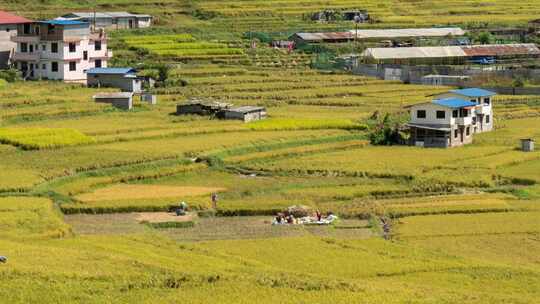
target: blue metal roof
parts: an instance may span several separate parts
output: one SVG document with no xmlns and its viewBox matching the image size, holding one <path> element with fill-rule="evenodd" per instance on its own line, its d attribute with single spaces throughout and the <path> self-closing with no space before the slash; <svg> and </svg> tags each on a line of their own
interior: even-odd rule
<svg viewBox="0 0 540 304">
<path fill-rule="evenodd" d="M 468 88 L 464 89 L 461 89 L 449 91 L 456 94 L 458 94 L 469 97 L 480 97 L 491 96 L 496 95 L 496 93 L 486 90 L 478 88 Z"/>
<path fill-rule="evenodd" d="M 129 68 L 92 68 L 87 70 L 87 74 L 131 74 L 136 73 L 136 70 L 128 67 Z"/>
<path fill-rule="evenodd" d="M 442 99 L 434 100 L 433 103 L 442 106 L 452 108 L 459 108 L 476 106 L 476 103 L 469 101 L 457 98 L 444 98 L 446 99 Z"/>
<path fill-rule="evenodd" d="M 86 22 L 77 21 L 71 20 L 49 20 L 45 21 L 41 21 L 41 23 L 44 23 L 54 25 L 80 25 L 89 24 Z"/>
</svg>

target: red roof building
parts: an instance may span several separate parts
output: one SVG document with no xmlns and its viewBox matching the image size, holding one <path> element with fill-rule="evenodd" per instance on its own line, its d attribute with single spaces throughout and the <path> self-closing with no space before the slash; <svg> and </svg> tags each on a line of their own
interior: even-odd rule
<svg viewBox="0 0 540 304">
<path fill-rule="evenodd" d="M 27 23 L 32 22 L 32 21 L 26 18 L 9 13 L 4 11 L 0 11 L 0 25 L 10 24 L 14 24 Z"/>
</svg>

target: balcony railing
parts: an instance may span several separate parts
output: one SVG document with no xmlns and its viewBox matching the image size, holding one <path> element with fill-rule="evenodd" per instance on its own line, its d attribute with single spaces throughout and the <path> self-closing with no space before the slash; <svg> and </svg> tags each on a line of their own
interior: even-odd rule
<svg viewBox="0 0 540 304">
<path fill-rule="evenodd" d="M 475 107 L 476 114 L 489 114 L 491 110 L 491 107 L 488 105 L 479 105 Z"/>
<path fill-rule="evenodd" d="M 13 58 L 11 58 L 15 61 L 39 61 L 41 57 L 41 53 L 39 52 L 28 53 L 18 52 L 14 52 L 13 54 Z"/>
<path fill-rule="evenodd" d="M 40 41 L 40 36 L 38 35 L 34 36 L 11 36 L 10 39 L 11 41 L 16 43 L 19 42 L 36 43 Z"/>
<path fill-rule="evenodd" d="M 462 117 L 456 118 L 456 124 L 463 126 L 470 125 L 472 124 L 472 117 L 468 116 L 470 117 Z"/>
</svg>

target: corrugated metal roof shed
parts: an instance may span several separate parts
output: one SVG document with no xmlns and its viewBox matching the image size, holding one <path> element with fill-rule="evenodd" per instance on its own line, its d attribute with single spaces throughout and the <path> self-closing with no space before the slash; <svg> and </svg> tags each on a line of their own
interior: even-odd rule
<svg viewBox="0 0 540 304">
<path fill-rule="evenodd" d="M 243 106 L 239 107 L 228 109 L 228 111 L 232 112 L 245 113 L 243 114 L 254 112 L 264 111 L 267 110 L 263 107 L 257 106 Z"/>
<path fill-rule="evenodd" d="M 494 56 L 517 55 L 525 55 L 529 54 L 534 55 L 540 55 L 540 49 L 534 44 L 505 44 L 503 45 L 483 45 L 461 46 L 461 47 L 467 56 Z"/>
<path fill-rule="evenodd" d="M 450 27 L 446 28 L 419 28 L 397 29 L 364 29 L 358 30 L 358 39 L 383 38 L 393 38 L 416 37 L 442 37 L 451 35 L 454 36 L 463 36 L 466 32 L 460 28 L 456 27 Z M 353 36 L 356 35 L 356 30 L 351 30 L 349 31 Z"/>
<path fill-rule="evenodd" d="M 460 46 L 446 46 L 444 47 L 412 47 L 390 48 L 367 48 L 362 54 L 362 56 L 381 60 L 386 59 L 403 59 L 426 58 L 462 57 L 467 56 Z"/>
<path fill-rule="evenodd" d="M 328 32 L 324 33 L 296 33 L 297 36 L 306 41 L 314 41 L 335 40 L 351 39 L 354 37 L 352 33 L 348 32 Z"/>
<path fill-rule="evenodd" d="M 93 96 L 94 99 L 100 99 L 119 98 L 131 98 L 133 97 L 133 93 L 131 92 L 114 92 L 110 93 L 99 93 Z"/>
<path fill-rule="evenodd" d="M 54 25 L 84 25 L 89 23 L 85 22 L 84 22 L 72 20 L 50 20 L 46 21 L 41 21 L 41 23 L 49 24 Z"/>
<path fill-rule="evenodd" d="M 135 69 L 131 68 L 92 68 L 87 70 L 87 74 L 124 74 L 135 73 L 136 71 Z"/>
<path fill-rule="evenodd" d="M 534 44 L 508 44 L 504 45 L 485 45 L 463 46 L 422 47 L 409 47 L 387 48 L 368 48 L 361 55 L 365 57 L 371 57 L 378 60 L 391 59 L 404 59 L 427 58 L 463 57 L 490 56 L 534 55 L 540 55 L 540 49 Z"/>
<path fill-rule="evenodd" d="M 455 108 L 472 107 L 476 106 L 476 103 L 469 101 L 457 98 L 446 98 L 444 99 L 434 100 L 433 103 L 442 106 L 451 108 Z"/>
<path fill-rule="evenodd" d="M 491 96 L 496 95 L 496 93 L 486 90 L 478 88 L 468 88 L 464 89 L 460 89 L 452 90 L 450 92 L 461 95 L 469 97 L 478 97 Z"/>
</svg>

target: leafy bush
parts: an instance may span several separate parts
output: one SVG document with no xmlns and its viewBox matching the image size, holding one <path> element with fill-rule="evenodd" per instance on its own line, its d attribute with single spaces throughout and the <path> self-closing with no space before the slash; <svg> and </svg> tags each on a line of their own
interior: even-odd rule
<svg viewBox="0 0 540 304">
<path fill-rule="evenodd" d="M 399 118 L 392 117 L 387 112 L 381 120 L 379 113 L 377 111 L 370 119 L 368 123 L 370 131 L 369 137 L 371 144 L 376 145 L 389 145 L 400 144 L 404 142 L 406 135 L 401 131 L 403 128 L 403 120 Z"/>
<path fill-rule="evenodd" d="M 14 82 L 21 79 L 21 74 L 18 70 L 14 69 L 10 69 L 6 70 L 0 70 L 0 79 L 2 79 L 8 82 Z"/>
</svg>

